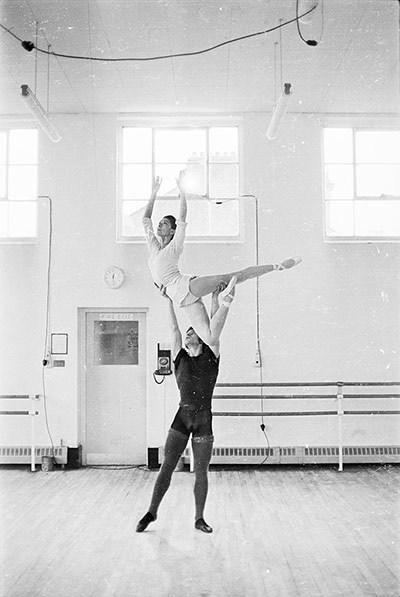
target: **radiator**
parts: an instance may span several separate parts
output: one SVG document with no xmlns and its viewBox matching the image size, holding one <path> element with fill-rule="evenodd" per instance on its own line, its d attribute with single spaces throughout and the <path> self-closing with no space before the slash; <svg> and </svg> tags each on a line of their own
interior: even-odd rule
<svg viewBox="0 0 400 597">
<path fill-rule="evenodd" d="M 306 464 L 329 463 L 338 464 L 339 450 L 337 446 L 294 447 L 263 447 L 214 447 L 212 456 L 211 464 L 239 464 L 243 465 L 278 464 Z M 343 463 L 400 463 L 400 446 L 343 446 Z M 184 463 L 190 463 L 190 453 L 188 447 L 184 453 Z M 162 458 L 163 452 L 160 448 L 160 455 Z"/>
<path fill-rule="evenodd" d="M 0 464 L 29 464 L 31 461 L 31 446 L 5 446 L 0 448 Z M 41 464 L 42 460 L 42 456 L 54 456 L 57 464 L 66 465 L 67 463 L 68 450 L 67 446 L 57 446 L 53 448 L 50 447 L 39 446 L 35 448 L 35 464 Z"/>
</svg>

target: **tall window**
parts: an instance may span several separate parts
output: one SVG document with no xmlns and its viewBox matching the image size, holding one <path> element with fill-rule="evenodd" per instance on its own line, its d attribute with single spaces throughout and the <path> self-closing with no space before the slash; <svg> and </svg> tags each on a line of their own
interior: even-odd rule
<svg viewBox="0 0 400 597">
<path fill-rule="evenodd" d="M 323 130 L 325 202 L 325 236 L 327 240 L 400 240 L 400 130 L 374 130 L 328 127 Z"/>
<path fill-rule="evenodd" d="M 150 195 L 152 180 L 157 175 L 163 179 L 153 213 L 154 221 L 158 221 L 166 214 L 179 215 L 179 200 L 176 180 L 181 170 L 186 169 L 188 208 L 188 220 L 187 237 L 192 239 L 231 240 L 240 236 L 239 201 L 239 126 L 185 126 L 172 128 L 141 126 L 123 126 L 121 130 L 120 158 L 119 163 L 119 205 L 118 240 L 126 241 L 143 239 L 143 232 L 141 222 L 145 206 Z"/>
<path fill-rule="evenodd" d="M 38 158 L 38 130 L 33 128 L 25 129 L 0 130 L 0 241 L 15 242 L 33 240 L 37 235 L 37 192 Z"/>
</svg>

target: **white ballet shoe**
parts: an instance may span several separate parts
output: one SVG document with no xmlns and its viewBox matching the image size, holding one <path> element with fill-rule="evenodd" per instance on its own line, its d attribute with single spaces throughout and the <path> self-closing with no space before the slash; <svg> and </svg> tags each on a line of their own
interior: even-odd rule
<svg viewBox="0 0 400 597">
<path fill-rule="evenodd" d="M 275 265 L 274 268 L 276 270 L 281 271 L 285 269 L 289 269 L 301 263 L 302 259 L 300 256 L 294 256 L 296 257 L 289 258 Z"/>
</svg>

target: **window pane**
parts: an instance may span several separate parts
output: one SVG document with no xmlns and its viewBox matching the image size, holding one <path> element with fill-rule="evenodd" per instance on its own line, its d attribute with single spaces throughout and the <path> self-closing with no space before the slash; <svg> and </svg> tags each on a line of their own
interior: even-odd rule
<svg viewBox="0 0 400 597">
<path fill-rule="evenodd" d="M 7 134 L 4 132 L 0 132 L 0 164 L 4 164 L 6 163 L 6 159 L 7 153 L 6 154 L 7 148 Z"/>
<path fill-rule="evenodd" d="M 390 165 L 370 165 L 366 166 L 356 166 L 357 186 L 357 195 L 363 197 L 378 197 L 387 195 L 400 197 L 400 166 Z"/>
<path fill-rule="evenodd" d="M 355 138 L 356 142 L 356 159 L 357 163 L 376 163 L 380 164 L 385 163 L 400 163 L 400 131 L 358 131 Z"/>
<path fill-rule="evenodd" d="M 123 127 L 123 163 L 151 163 L 152 159 L 152 132 L 151 128 Z"/>
<path fill-rule="evenodd" d="M 37 164 L 37 159 L 38 138 L 37 129 L 17 129 L 15 130 L 10 130 L 9 135 L 9 164 Z"/>
<path fill-rule="evenodd" d="M 16 165 L 9 167 L 8 196 L 10 200 L 23 200 L 36 198 L 37 192 L 37 166 L 30 166 Z"/>
<path fill-rule="evenodd" d="M 186 192 L 188 193 L 204 195 L 207 194 L 207 175 L 206 170 L 205 155 L 201 156 L 192 156 L 185 169 L 186 173 Z"/>
<path fill-rule="evenodd" d="M 355 202 L 355 219 L 356 225 L 355 234 L 359 236 L 400 236 L 400 201 L 388 201 L 380 200 L 378 201 L 359 201 Z"/>
<path fill-rule="evenodd" d="M 123 209 L 124 233 L 128 236 L 135 236 L 144 237 L 144 233 L 142 225 L 142 219 L 147 202 L 137 201 L 128 201 L 123 203 Z M 170 214 L 175 216 L 178 220 L 179 212 L 179 203 L 178 199 L 164 200 L 161 198 L 155 202 L 152 218 L 153 225 L 155 233 L 159 221 L 166 215 Z"/>
<path fill-rule="evenodd" d="M 132 199 L 146 199 L 150 198 L 152 181 L 151 174 L 152 172 L 151 165 L 124 165 L 122 168 L 123 183 L 122 196 L 123 200 Z"/>
<path fill-rule="evenodd" d="M 210 161 L 238 162 L 238 127 L 211 127 L 209 133 L 209 147 Z"/>
<path fill-rule="evenodd" d="M 351 163 L 353 160 L 353 140 L 352 129 L 342 128 L 324 128 L 324 159 L 325 163 Z"/>
<path fill-rule="evenodd" d="M 147 201 L 124 201 L 122 204 L 123 215 L 122 213 L 122 232 L 123 236 L 143 236 L 142 218 L 144 214 L 145 206 L 147 205 Z"/>
<path fill-rule="evenodd" d="M 138 321 L 94 321 L 94 365 L 138 365 L 139 330 L 138 331 Z"/>
<path fill-rule="evenodd" d="M 327 236 L 353 236 L 354 225 L 353 202 L 333 201 L 326 201 L 326 210 L 325 214 L 326 218 L 326 232 Z"/>
<path fill-rule="evenodd" d="M 353 168 L 351 165 L 347 166 L 348 165 L 336 166 L 330 165 L 325 167 L 325 199 L 345 199 L 352 200 L 354 195 L 353 172 Z"/>
<path fill-rule="evenodd" d="M 156 163 L 182 163 L 186 165 L 191 159 L 197 158 L 206 153 L 206 129 L 160 129 L 155 131 L 155 159 Z"/>
<path fill-rule="evenodd" d="M 0 165 L 0 195 L 1 199 L 6 197 L 6 166 L 4 165 Z"/>
<path fill-rule="evenodd" d="M 8 207 L 9 203 L 4 201 L 3 201 L 1 202 L 0 203 L 0 238 L 6 238 L 9 236 L 8 233 L 8 219 L 9 211 Z"/>
<path fill-rule="evenodd" d="M 9 236 L 14 238 L 17 237 L 23 237 L 28 238 L 36 236 L 36 216 L 37 206 L 36 202 L 19 202 L 13 203 L 9 202 Z"/>
<path fill-rule="evenodd" d="M 188 238 L 195 236 L 209 236 L 209 222 L 210 218 L 209 213 L 209 202 L 207 198 L 202 199 L 190 200 L 188 203 L 188 210 L 187 219 L 188 225 L 186 234 Z"/>
<path fill-rule="evenodd" d="M 210 164 L 210 198 L 233 198 L 238 197 L 239 193 L 238 166 L 237 164 Z"/>
<path fill-rule="evenodd" d="M 239 200 L 233 200 L 231 201 L 225 202 L 219 205 L 214 202 L 210 202 L 210 235 L 215 236 L 235 236 L 239 235 Z"/>
<path fill-rule="evenodd" d="M 179 192 L 176 181 L 179 175 L 180 170 L 185 170 L 186 164 L 183 163 L 179 164 L 156 164 L 155 169 L 156 174 L 162 178 L 162 181 L 159 193 L 160 196 L 171 196 L 178 197 Z"/>
</svg>

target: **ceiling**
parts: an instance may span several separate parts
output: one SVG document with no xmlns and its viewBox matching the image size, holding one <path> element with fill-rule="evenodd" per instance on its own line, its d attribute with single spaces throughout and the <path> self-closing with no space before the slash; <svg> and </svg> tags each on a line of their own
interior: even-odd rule
<svg viewBox="0 0 400 597">
<path fill-rule="evenodd" d="M 292 88 L 291 111 L 305 113 L 399 113 L 399 2 L 395 0 L 320 0 L 312 15 L 311 23 L 299 25 L 304 38 L 319 41 L 316 47 L 309 46 L 300 38 L 295 22 L 269 33 L 249 37 L 197 55 L 146 61 L 111 61 L 106 59 L 142 58 L 201 51 L 223 42 L 276 27 L 296 17 L 296 0 L 2 0 L 0 4 L 0 24 L 12 32 L 0 29 L 0 115 L 24 114 L 27 110 L 20 98 L 20 84 L 28 84 L 50 113 L 233 113 L 271 110 L 280 94 L 282 83 L 291 82 Z M 17 38 L 34 42 L 38 48 L 55 53 L 101 58 L 105 61 L 78 60 L 24 50 Z M 310 2 L 299 0 L 299 9 L 305 8 Z"/>
</svg>

